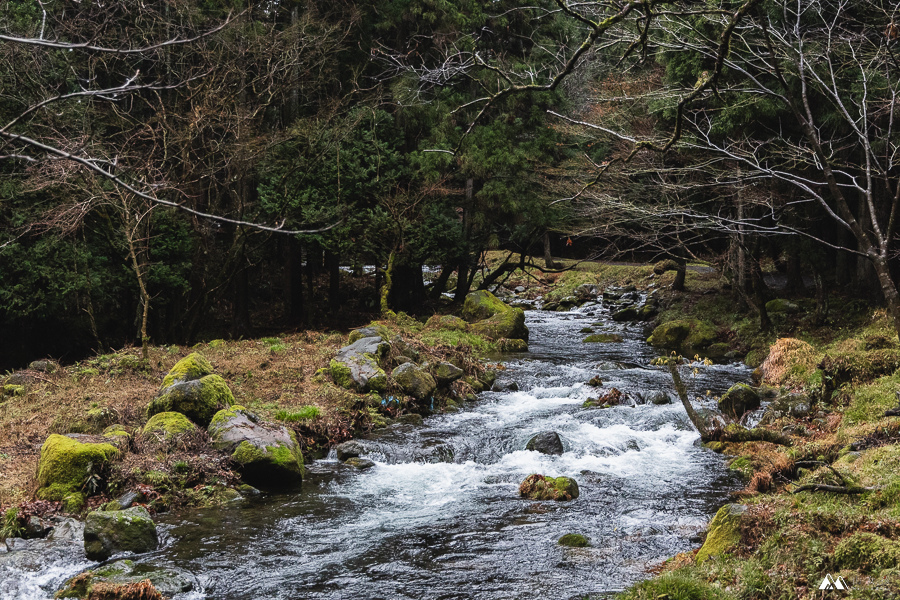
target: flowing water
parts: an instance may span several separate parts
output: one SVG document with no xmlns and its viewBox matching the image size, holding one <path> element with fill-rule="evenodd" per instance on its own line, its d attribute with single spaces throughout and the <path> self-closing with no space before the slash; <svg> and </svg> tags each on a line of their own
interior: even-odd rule
<svg viewBox="0 0 900 600">
<path fill-rule="evenodd" d="M 718 455 L 702 448 L 680 404 L 631 404 L 604 409 L 581 407 L 584 401 L 598 392 L 584 382 L 599 374 L 606 388 L 616 387 L 633 395 L 663 390 L 675 397 L 668 372 L 648 365 L 657 353 L 643 341 L 647 333 L 639 325 L 611 323 L 603 306 L 593 304 L 569 313 L 529 312 L 530 353 L 507 358 L 501 381 L 517 383 L 518 391 L 486 392 L 460 412 L 426 418 L 424 426 L 394 425 L 366 442 L 375 467 L 361 472 L 329 459 L 312 463 L 301 492 L 291 495 L 272 495 L 223 507 L 159 517 L 164 543 L 160 550 L 137 560 L 188 571 L 196 578 L 196 589 L 184 597 L 228 600 L 295 599 L 499 599 L 603 597 L 647 576 L 647 568 L 676 553 L 692 548 L 689 538 L 701 529 L 738 483 Z M 0 569 L 0 593 L 27 600 L 50 597 L 63 579 L 90 565 L 76 543 L 66 550 L 40 549 L 44 563 L 36 573 L 23 567 Z M 530 473 L 573 476 L 580 486 L 580 498 L 570 502 L 531 502 L 518 497 L 518 484 Z M 688 383 L 692 391 L 720 393 L 749 374 L 747 367 L 738 365 L 705 367 Z M 550 430 L 560 433 L 566 450 L 560 457 L 523 450 L 532 434 Z M 617 332 L 626 339 L 623 343 L 583 344 L 580 329 L 599 320 L 598 332 Z M 579 549 L 558 547 L 556 541 L 562 534 L 586 534 L 592 546 Z"/>
</svg>

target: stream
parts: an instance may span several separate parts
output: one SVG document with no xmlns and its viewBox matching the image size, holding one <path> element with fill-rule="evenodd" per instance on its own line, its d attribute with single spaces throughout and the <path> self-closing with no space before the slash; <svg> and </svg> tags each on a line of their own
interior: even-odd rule
<svg viewBox="0 0 900 600">
<path fill-rule="evenodd" d="M 633 396 L 661 390 L 676 399 L 668 372 L 648 365 L 658 352 L 645 343 L 644 324 L 613 323 L 600 303 L 565 312 L 527 311 L 531 352 L 506 356 L 500 382 L 516 382 L 518 391 L 486 392 L 459 412 L 426 417 L 424 426 L 394 425 L 372 436 L 366 443 L 375 467 L 361 472 L 330 459 L 312 462 L 300 493 L 270 495 L 225 506 L 157 517 L 163 543 L 157 552 L 136 557 L 136 561 L 188 571 L 196 579 L 195 590 L 178 596 L 185 599 L 250 600 L 302 599 L 455 599 L 602 598 L 648 576 L 646 569 L 673 555 L 696 546 L 689 541 L 741 483 L 726 467 L 721 456 L 703 448 L 680 403 L 623 405 L 605 409 L 581 407 L 584 401 L 599 391 L 584 382 L 599 374 L 606 388 L 615 387 Z M 29 546 L 42 563 L 37 568 L 0 566 L 0 597 L 26 600 L 49 599 L 65 579 L 91 566 L 78 543 L 37 540 Z M 518 484 L 530 473 L 576 478 L 581 496 L 572 502 L 533 502 L 518 498 Z M 749 379 L 750 370 L 741 364 L 707 366 L 687 382 L 691 392 L 721 394 L 733 383 Z M 530 437 L 541 431 L 558 431 L 566 450 L 560 457 L 523 450 Z M 583 344 L 580 329 L 596 323 L 595 331 L 622 334 L 623 343 Z M 563 548 L 555 542 L 566 532 L 588 536 L 590 548 Z"/>
</svg>

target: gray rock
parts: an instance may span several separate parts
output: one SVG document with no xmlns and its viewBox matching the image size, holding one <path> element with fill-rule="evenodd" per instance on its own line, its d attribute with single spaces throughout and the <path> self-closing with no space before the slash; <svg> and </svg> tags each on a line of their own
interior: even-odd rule
<svg viewBox="0 0 900 600">
<path fill-rule="evenodd" d="M 344 442 L 334 447 L 338 460 L 344 462 L 351 458 L 355 458 L 366 452 L 366 448 L 359 440 L 349 440 L 351 441 Z"/>
<path fill-rule="evenodd" d="M 514 381 L 503 382 L 499 381 L 495 381 L 491 387 L 491 391 L 498 392 L 518 391 L 520 386 Z"/>
<path fill-rule="evenodd" d="M 644 395 L 646 401 L 655 405 L 666 405 L 671 403 L 671 399 L 669 395 L 664 391 L 660 390 L 656 390 L 648 393 Z"/>
<path fill-rule="evenodd" d="M 139 491 L 128 491 L 116 500 L 119 505 L 124 509 L 129 508 L 136 503 L 142 503 L 145 501 L 145 497 L 143 493 Z"/>
<path fill-rule="evenodd" d="M 84 540 L 85 551 L 88 558 L 94 560 L 105 560 L 115 553 L 127 551 L 137 553 L 155 551 L 159 543 L 155 524 L 144 507 L 133 507 L 125 510 L 115 511 L 97 511 L 89 513 L 85 521 Z"/>
<path fill-rule="evenodd" d="M 551 431 L 547 431 L 536 434 L 526 443 L 526 450 L 535 451 L 545 454 L 554 455 L 561 455 L 564 451 L 563 443 L 558 433 Z"/>
<path fill-rule="evenodd" d="M 48 536 L 48 539 L 54 541 L 74 541 L 83 539 L 85 524 L 73 518 L 61 517 L 55 523 L 53 529 Z"/>
<path fill-rule="evenodd" d="M 178 381 L 162 390 L 156 398 L 152 400 L 147 409 L 148 417 L 163 412 L 177 412 L 182 414 L 192 421 L 202 426 L 207 426 L 218 410 L 231 405 L 234 401 L 233 395 L 224 379 L 217 375 L 211 374 L 198 379 L 186 381 Z"/>
<path fill-rule="evenodd" d="M 739 418 L 749 411 L 754 410 L 760 407 L 760 397 L 756 390 L 748 385 L 743 383 L 738 383 L 731 387 L 721 398 L 718 402 L 719 408 L 724 414 L 735 418 Z"/>
<path fill-rule="evenodd" d="M 331 362 L 330 369 L 333 378 L 338 385 L 346 388 L 364 392 L 369 390 L 384 391 L 387 386 L 387 376 L 378 363 L 390 352 L 391 346 L 380 337 L 371 336 L 359 339 L 349 345 L 342 348 Z"/>
<path fill-rule="evenodd" d="M 463 376 L 463 370 L 448 362 L 439 362 L 434 368 L 433 373 L 435 379 L 440 386 L 446 386 L 450 384 Z"/>
<path fill-rule="evenodd" d="M 517 293 L 524 293 L 526 290 L 527 289 L 523 286 L 518 286 L 513 290 Z"/>
<path fill-rule="evenodd" d="M 426 399 L 432 396 L 436 389 L 437 385 L 433 377 L 413 363 L 405 363 L 394 369 L 391 375 L 394 380 L 403 390 L 407 394 L 417 399 L 422 400 Z"/>
<path fill-rule="evenodd" d="M 55 361 L 44 359 L 31 362 L 28 367 L 31 370 L 46 373 L 52 373 L 58 369 L 58 365 Z"/>
<path fill-rule="evenodd" d="M 169 567 L 162 568 L 149 564 L 136 564 L 130 560 L 118 560 L 85 572 L 67 581 L 62 591 L 67 589 L 74 580 L 80 577 L 83 583 L 83 574 L 90 574 L 90 579 L 86 586 L 91 587 L 97 583 L 108 583 L 120 585 L 135 583 L 148 579 L 160 594 L 167 599 L 179 594 L 189 592 L 198 587 L 195 578 L 188 572 Z"/>
<path fill-rule="evenodd" d="M 614 312 L 611 316 L 612 320 L 618 322 L 631 321 L 640 320 L 640 314 L 638 309 L 634 307 L 628 307 Z"/>
<path fill-rule="evenodd" d="M 47 536 L 53 528 L 53 523 L 36 516 L 31 516 L 26 522 L 24 526 L 25 532 L 25 537 L 30 538 L 43 538 Z"/>
<path fill-rule="evenodd" d="M 590 300 L 596 298 L 599 293 L 598 285 L 586 283 L 576 287 L 573 292 L 578 299 L 585 300 Z"/>
<path fill-rule="evenodd" d="M 262 421 L 255 415 L 242 407 L 234 407 L 217 412 L 208 428 L 210 442 L 214 447 L 231 453 L 232 459 L 238 464 L 244 478 L 254 485 L 262 487 L 281 487 L 300 484 L 303 474 L 303 459 L 295 432 L 283 426 Z"/>
<path fill-rule="evenodd" d="M 359 470 L 363 470 L 371 468 L 375 466 L 375 464 L 372 460 L 356 457 L 350 457 L 343 463 Z"/>
</svg>

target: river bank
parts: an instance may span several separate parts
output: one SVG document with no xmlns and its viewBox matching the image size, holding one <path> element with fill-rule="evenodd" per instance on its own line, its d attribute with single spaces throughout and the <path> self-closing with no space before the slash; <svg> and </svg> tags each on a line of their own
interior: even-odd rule
<svg viewBox="0 0 900 600">
<path fill-rule="evenodd" d="M 724 353 L 751 352 L 768 338 L 805 325 L 807 316 L 798 304 L 778 321 L 781 331 L 756 332 L 741 339 L 735 333 L 752 331 L 752 321 L 724 309 L 728 296 L 710 273 L 688 273 L 688 292 L 671 294 L 665 288 L 672 274 L 653 272 L 653 267 L 594 268 L 562 275 L 533 289 L 512 280 L 496 291 L 511 304 L 557 302 L 556 312 L 529 312 L 529 327 L 541 335 L 531 335 L 529 355 L 507 355 L 507 365 L 500 365 L 501 383 L 515 381 L 520 390 L 490 392 L 475 404 L 457 403 L 427 406 L 424 430 L 394 420 L 387 403 L 334 385 L 329 360 L 347 343 L 347 337 L 317 332 L 242 342 L 215 341 L 195 348 L 155 348 L 156 370 L 129 369 L 128 351 L 35 376 L 19 404 L 0 404 L 16 446 L 3 447 L 5 506 L 28 497 L 41 440 L 54 426 L 105 428 L 104 418 L 144 420 L 143 406 L 159 389 L 161 378 L 176 360 L 192 351 L 204 352 L 234 390 L 235 403 L 292 428 L 309 458 L 324 457 L 327 448 L 348 437 L 374 431 L 379 445 L 369 454 L 378 467 L 360 474 L 331 459 L 308 463 L 303 494 L 323 494 L 353 508 L 350 513 L 368 514 L 372 501 L 383 507 L 371 523 L 396 523 L 391 516 L 402 506 L 414 511 L 446 496 L 448 485 L 463 493 L 449 504 L 473 500 L 480 509 L 450 519 L 455 534 L 437 538 L 416 532 L 410 538 L 404 526 L 387 527 L 399 536 L 374 554 L 388 558 L 398 551 L 423 557 L 412 561 L 408 574 L 449 551 L 444 567 L 459 564 L 458 581 L 462 586 L 474 560 L 504 565 L 512 556 L 534 556 L 540 562 L 562 533 L 585 533 L 599 550 L 562 554 L 563 563 L 548 563 L 540 575 L 521 573 L 521 584 L 558 577 L 560 565 L 576 569 L 592 586 L 565 588 L 571 592 L 607 593 L 642 578 L 647 567 L 693 545 L 695 548 L 662 566 L 663 574 L 625 593 L 632 598 L 778 598 L 779 590 L 811 594 L 819 572 L 836 566 L 862 597 L 875 597 L 892 581 L 880 572 L 893 555 L 890 542 L 896 517 L 883 464 L 889 464 L 895 428 L 881 415 L 891 402 L 895 347 L 882 314 L 841 314 L 849 327 L 813 329 L 809 345 L 782 344 L 782 361 L 762 368 L 756 375 L 769 386 L 762 390 L 768 416 L 762 425 L 792 439 L 790 448 L 762 442 L 711 446 L 731 457 L 732 470 L 748 478 L 749 485 L 733 499 L 748 508 L 739 519 L 740 541 L 724 547 L 700 564 L 695 555 L 700 544 L 689 542 L 740 483 L 728 477 L 720 457 L 691 443 L 696 438 L 677 404 L 580 408 L 590 398 L 599 394 L 586 382 L 595 376 L 612 388 L 629 394 L 671 386 L 664 371 L 647 367 L 658 353 L 644 342 L 655 322 L 613 320 L 616 297 L 609 302 L 578 298 L 575 290 L 588 283 L 602 292 L 612 286 L 655 294 L 661 321 L 693 320 L 713 330 L 704 343 Z M 213 485 L 175 487 L 157 509 L 182 508 L 162 520 L 171 556 L 191 561 L 200 573 L 210 569 L 203 556 L 223 536 L 233 538 L 217 527 L 255 528 L 242 515 L 251 515 L 264 529 L 280 531 L 286 518 L 292 535 L 316 535 L 305 524 L 297 530 L 300 515 L 329 510 L 320 495 L 291 503 L 287 512 L 248 497 L 251 513 L 215 508 L 234 498 L 221 492 L 241 484 L 222 471 L 207 474 L 222 479 Z M 513 489 L 529 471 L 579 478 L 584 498 L 603 498 L 604 517 L 590 527 L 583 524 L 598 517 L 579 509 L 543 509 L 519 514 L 522 503 Z M 433 360 L 451 359 L 459 344 L 487 354 L 498 348 L 489 338 L 427 325 L 401 316 L 381 325 L 429 353 Z M 546 422 L 558 429 L 569 446 L 562 460 L 522 460 L 525 431 L 534 433 Z M 850 460 L 855 466 L 831 465 L 858 486 L 883 488 L 845 499 L 819 492 L 790 493 L 793 486 L 827 481 L 833 470 L 810 461 Z M 704 406 L 736 380 L 723 366 L 702 370 L 688 385 Z M 472 556 L 448 550 L 484 530 L 518 533 L 500 546 L 498 559 L 485 543 Z M 272 593 L 292 578 L 311 578 L 332 591 L 343 566 L 312 569 L 318 574 L 287 570 L 288 577 L 272 583 Z M 699 496 L 687 495 L 681 486 L 710 477 L 724 479 Z M 878 544 L 876 560 L 846 559 L 862 544 Z M 199 537 L 187 534 L 200 520 L 223 521 Z M 466 433 L 486 432 L 485 442 L 455 441 L 461 427 Z M 627 562 L 607 562 L 603 581 L 595 573 L 597 554 Z M 174 467 L 192 448 L 171 451 L 161 463 Z M 324 529 L 352 546 L 360 540 L 342 529 Z M 109 493 L 88 498 L 86 510 L 111 500 Z M 591 332 L 612 336 L 601 344 L 580 341 Z M 661 494 L 661 511 L 648 510 L 648 494 Z M 501 598 L 509 580 L 481 590 Z M 188 507 L 206 506 L 207 514 L 181 519 Z M 480 524 L 467 535 L 455 531 L 470 519 Z M 644 473 L 647 484 L 627 492 L 630 481 Z M 334 547 L 326 534 L 317 546 L 326 554 Z M 478 511 L 501 507 L 499 522 Z M 782 542 L 799 530 L 801 545 L 786 545 Z M 646 526 L 655 519 L 669 523 L 660 532 Z M 174 479 L 157 466 L 141 472 Z M 421 526 L 434 527 L 428 511 L 419 515 Z M 172 541 L 186 537 L 197 543 L 189 549 Z M 441 519 L 454 513 L 441 499 Z M 664 511 L 687 511 L 670 522 Z M 252 594 L 239 586 L 224 595 Z M 678 475 L 686 456 L 691 469 Z M 497 474 L 477 465 L 499 465 Z M 620 456 L 630 468 L 615 467 Z M 222 566 L 239 560 L 217 559 Z M 297 545 L 298 557 L 309 550 Z"/>
</svg>

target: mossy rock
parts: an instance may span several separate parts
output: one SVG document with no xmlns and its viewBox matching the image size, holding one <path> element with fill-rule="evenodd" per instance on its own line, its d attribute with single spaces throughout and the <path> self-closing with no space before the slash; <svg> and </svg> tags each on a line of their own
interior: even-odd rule
<svg viewBox="0 0 900 600">
<path fill-rule="evenodd" d="M 640 309 L 636 307 L 627 307 L 616 311 L 611 315 L 611 319 L 616 322 L 623 322 L 640 320 L 641 316 Z"/>
<path fill-rule="evenodd" d="M 389 329 L 383 325 L 375 323 L 368 325 L 368 326 L 351 331 L 349 335 L 349 343 L 352 344 L 361 339 L 369 337 L 376 337 L 380 338 L 384 341 L 388 341 L 392 335 Z"/>
<path fill-rule="evenodd" d="M 528 352 L 528 343 L 522 339 L 508 339 L 504 338 L 504 339 L 499 340 L 498 347 L 499 351 L 506 353 L 521 353 Z"/>
<path fill-rule="evenodd" d="M 118 444 L 126 441 L 132 437 L 130 432 L 121 424 L 112 424 L 105 428 L 102 433 L 103 437 L 109 438 L 112 444 Z"/>
<path fill-rule="evenodd" d="M 431 375 L 413 363 L 403 363 L 394 369 L 391 375 L 393 379 L 402 389 L 404 393 L 419 400 L 425 400 L 433 395 L 437 387 L 435 380 Z"/>
<path fill-rule="evenodd" d="M 370 336 L 361 338 L 349 345 L 342 348 L 330 363 L 330 370 L 332 377 L 336 384 L 347 389 L 362 392 L 373 391 L 382 392 L 387 389 L 388 380 L 387 375 L 378 362 L 387 357 L 391 350 L 391 344 L 383 341 L 380 337 Z"/>
<path fill-rule="evenodd" d="M 152 416 L 145 425 L 142 430 L 143 436 L 157 435 L 168 441 L 178 437 L 182 434 L 196 430 L 195 425 L 184 415 L 178 412 L 162 412 Z"/>
<path fill-rule="evenodd" d="M 492 340 L 511 339 L 519 339 L 527 341 L 529 334 L 525 321 L 525 314 L 522 309 L 507 307 L 503 305 L 506 309 L 482 320 L 471 324 L 469 329 L 471 333 L 483 336 Z"/>
<path fill-rule="evenodd" d="M 156 526 L 145 507 L 136 506 L 124 510 L 108 511 L 97 511 L 89 513 L 85 521 L 84 546 L 87 557 L 92 560 L 104 560 L 116 553 L 126 551 L 140 553 L 156 550 L 158 543 Z"/>
<path fill-rule="evenodd" d="M 800 307 L 796 304 L 785 299 L 774 299 L 766 302 L 765 306 L 767 313 L 775 315 L 780 314 L 794 314 L 800 312 Z"/>
<path fill-rule="evenodd" d="M 560 537 L 557 543 L 562 546 L 581 548 L 590 546 L 590 543 L 587 537 L 581 534 L 569 533 Z"/>
<path fill-rule="evenodd" d="M 900 542 L 883 537 L 873 533 L 857 531 L 849 537 L 841 541 L 834 550 L 833 559 L 835 570 L 851 569 L 869 572 L 882 569 L 895 568 L 900 564 Z"/>
<path fill-rule="evenodd" d="M 61 500 L 67 503 L 67 512 L 77 512 L 84 501 L 81 491 L 92 469 L 97 469 L 115 458 L 119 452 L 113 445 L 106 443 L 83 443 L 64 435 L 51 434 L 42 446 L 38 467 L 38 482 L 39 488 L 36 493 L 37 498 L 48 500 Z"/>
<path fill-rule="evenodd" d="M 442 361 L 437 364 L 432 371 L 435 381 L 441 386 L 448 386 L 457 380 L 464 376 L 464 372 L 462 369 L 451 363 L 446 361 Z"/>
<path fill-rule="evenodd" d="M 304 472 L 303 458 L 295 432 L 277 424 L 265 422 L 242 406 L 236 405 L 218 412 L 212 419 L 208 429 L 211 445 L 217 449 L 231 453 L 232 460 L 236 463 L 244 478 L 256 487 L 276 488 L 300 485 Z"/>
<path fill-rule="evenodd" d="M 588 336 L 581 341 L 584 343 L 620 343 L 624 341 L 622 336 L 617 334 L 603 333 L 601 334 L 594 334 Z"/>
<path fill-rule="evenodd" d="M 194 579 L 190 574 L 170 567 L 163 568 L 144 563 L 138 564 L 126 559 L 116 561 L 82 573 L 68 580 L 61 589 L 55 594 L 54 598 L 94 598 L 132 600 L 138 598 L 142 600 L 152 600 L 156 598 L 170 598 L 176 595 L 192 591 L 196 586 Z M 148 579 L 159 596 L 153 596 L 145 590 L 139 595 L 137 585 Z"/>
<path fill-rule="evenodd" d="M 559 477 L 553 478 L 538 474 L 532 474 L 525 479 L 520 486 L 519 491 L 520 495 L 531 500 L 545 500 L 566 501 L 576 499 L 579 495 L 579 490 L 576 480 L 566 477 Z"/>
<path fill-rule="evenodd" d="M 463 319 L 453 315 L 434 315 L 428 319 L 425 325 L 427 329 L 437 329 L 453 331 L 468 331 L 468 323 Z"/>
<path fill-rule="evenodd" d="M 711 556 L 721 556 L 736 546 L 740 541 L 740 522 L 741 516 L 746 510 L 746 505 L 728 504 L 719 509 L 710 524 L 705 542 L 695 557 L 695 562 L 700 565 Z"/>
<path fill-rule="evenodd" d="M 683 319 L 664 323 L 655 328 L 647 342 L 656 347 L 680 352 L 684 354 L 701 353 L 716 342 L 717 336 L 715 328 L 708 323 L 695 319 Z"/>
<path fill-rule="evenodd" d="M 746 412 L 760 408 L 760 398 L 758 393 L 755 389 L 744 383 L 737 383 L 730 388 L 718 401 L 719 409 L 725 414 L 735 418 L 741 418 Z"/>
<path fill-rule="evenodd" d="M 471 323 L 487 319 L 497 314 L 510 310 L 510 307 L 497 298 L 490 292 L 486 290 L 479 290 L 470 293 L 466 296 L 461 314 L 462 319 Z"/>
<path fill-rule="evenodd" d="M 188 381 L 180 381 L 164 389 L 150 404 L 147 409 L 148 417 L 164 412 L 177 412 L 182 414 L 199 425 L 206 427 L 217 411 L 234 403 L 233 394 L 224 379 L 217 375 L 207 375 L 199 379 Z"/>
<path fill-rule="evenodd" d="M 192 353 L 187 356 L 176 363 L 165 377 L 162 384 L 162 388 L 166 388 L 178 382 L 190 381 L 200 379 L 213 373 L 213 368 L 207 359 L 198 353 Z"/>
</svg>

